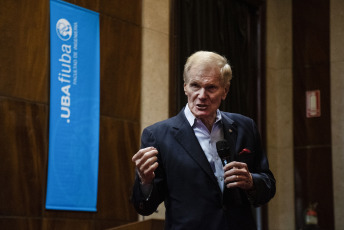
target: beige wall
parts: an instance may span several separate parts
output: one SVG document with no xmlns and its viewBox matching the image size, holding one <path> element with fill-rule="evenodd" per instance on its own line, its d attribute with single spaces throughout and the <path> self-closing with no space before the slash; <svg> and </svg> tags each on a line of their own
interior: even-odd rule
<svg viewBox="0 0 344 230">
<path fill-rule="evenodd" d="M 161 0 L 157 1 L 153 0 L 144 0 L 143 3 L 142 25 L 143 23 L 142 52 L 142 80 L 141 123 L 143 128 L 156 122 L 168 118 L 168 93 L 169 71 L 169 0 Z"/>
<path fill-rule="evenodd" d="M 168 107 L 169 99 L 168 95 L 169 69 L 169 15 L 170 7 L 169 0 L 144 0 L 143 3 L 142 25 L 143 23 L 142 52 L 142 73 L 141 118 L 141 130 L 147 126 L 152 124 L 158 121 L 163 120 L 168 118 Z M 164 218 L 164 204 L 161 204 L 157 212 L 146 218 Z"/>
<path fill-rule="evenodd" d="M 334 201 L 335 223 L 335 228 L 338 230 L 343 229 L 344 223 L 344 183 L 343 179 L 344 171 L 344 152 L 343 148 L 344 138 L 344 82 L 344 48 L 343 44 L 344 38 L 344 1 L 340 0 L 330 0 L 330 49 L 331 83 L 331 115 L 332 137 L 332 153 L 333 171 Z"/>
<path fill-rule="evenodd" d="M 277 188 L 276 195 L 268 205 L 269 221 L 269 227 L 274 230 L 295 229 L 294 208 L 293 151 L 292 120 L 292 0 L 282 0 L 278 1 L 272 0 L 267 0 L 267 23 L 266 66 L 267 74 L 266 78 L 267 86 L 267 150 L 271 168 L 276 178 L 277 184 Z"/>
</svg>

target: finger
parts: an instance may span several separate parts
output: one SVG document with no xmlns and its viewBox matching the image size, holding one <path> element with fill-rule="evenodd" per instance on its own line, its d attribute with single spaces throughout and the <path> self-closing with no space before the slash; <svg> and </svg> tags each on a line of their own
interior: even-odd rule
<svg viewBox="0 0 344 230">
<path fill-rule="evenodd" d="M 250 173 L 245 169 L 240 169 L 236 170 L 232 170 L 234 171 L 234 175 L 238 176 L 237 177 L 237 181 L 243 181 L 247 183 L 247 182 L 252 183 L 252 178 Z"/>
<path fill-rule="evenodd" d="M 240 181 L 240 179 L 239 175 L 235 174 L 225 177 L 224 182 L 227 183 L 232 183 Z"/>
<path fill-rule="evenodd" d="M 137 160 L 136 163 L 137 167 L 142 168 L 142 167 L 146 168 L 150 166 L 152 164 L 157 161 L 157 156 L 156 158 L 157 152 L 157 151 L 153 150 L 155 151 L 151 151 L 144 154 L 141 158 L 142 159 Z"/>
<path fill-rule="evenodd" d="M 141 167 L 141 165 L 142 165 L 149 159 L 156 156 L 158 153 L 156 149 L 152 149 L 150 150 L 144 150 L 140 152 L 140 150 L 137 154 L 137 157 L 134 157 L 133 159 L 136 166 L 137 167 Z"/>
<path fill-rule="evenodd" d="M 235 167 L 233 167 L 224 172 L 224 176 L 227 177 L 232 177 L 230 176 L 242 174 L 241 170 Z"/>
<path fill-rule="evenodd" d="M 247 164 L 243 162 L 233 161 L 229 163 L 225 166 L 228 168 L 234 168 L 232 167 L 237 168 L 242 168 L 247 167 Z"/>
<path fill-rule="evenodd" d="M 238 182 L 238 183 L 230 185 L 230 186 L 234 186 L 239 187 L 237 186 L 244 188 L 248 187 L 252 187 L 253 183 L 253 180 L 251 175 L 249 171 L 248 170 L 247 164 L 239 162 L 232 162 L 234 163 L 228 165 L 228 167 L 228 168 L 227 168 L 223 168 L 228 170 L 224 172 L 225 183 L 231 183 Z M 230 169 L 229 167 L 233 167 L 231 168 Z"/>
<path fill-rule="evenodd" d="M 141 149 L 135 154 L 134 155 L 132 158 L 133 163 L 134 162 L 142 158 L 142 156 L 143 156 L 148 152 L 150 151 L 157 150 L 153 147 L 148 147 Z"/>
<path fill-rule="evenodd" d="M 154 147 L 148 147 L 141 149 L 135 154 L 134 155 L 132 158 L 133 163 L 134 162 L 141 158 L 145 153 L 151 151 L 155 149 Z"/>
<path fill-rule="evenodd" d="M 157 168 L 159 164 L 157 163 L 159 162 L 156 162 L 154 163 L 144 171 L 144 174 L 147 175 L 152 174 Z"/>
<path fill-rule="evenodd" d="M 246 164 L 241 162 L 233 161 L 229 163 L 224 166 L 224 171 L 229 171 L 227 170 L 234 169 L 239 168 L 239 169 L 243 167 L 245 167 Z"/>
<path fill-rule="evenodd" d="M 140 171 L 145 171 L 147 169 L 153 164 L 157 161 L 157 157 L 156 156 L 152 156 L 154 157 L 151 157 L 146 160 L 140 165 L 138 166 L 140 169 Z"/>
<path fill-rule="evenodd" d="M 148 184 L 152 183 L 153 179 L 155 178 L 155 174 L 154 172 L 158 166 L 158 162 L 156 162 L 153 164 L 141 174 L 139 172 L 140 181 L 141 179 L 142 184 Z"/>
<path fill-rule="evenodd" d="M 224 171 L 226 172 L 227 171 L 231 174 L 238 174 L 245 175 L 245 173 L 248 177 L 249 172 L 247 164 L 242 162 L 230 162 L 233 164 L 229 164 L 224 167 Z"/>
<path fill-rule="evenodd" d="M 230 182 L 228 183 L 226 183 L 226 187 L 229 188 L 236 188 L 234 187 L 240 188 L 246 190 L 250 190 L 254 187 L 253 182 L 252 176 L 248 177 L 241 175 L 233 175 L 226 180 Z"/>
</svg>

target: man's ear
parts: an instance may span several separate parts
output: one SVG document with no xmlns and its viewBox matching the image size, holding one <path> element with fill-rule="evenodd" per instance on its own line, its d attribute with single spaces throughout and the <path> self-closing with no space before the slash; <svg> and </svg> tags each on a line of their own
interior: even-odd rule
<svg viewBox="0 0 344 230">
<path fill-rule="evenodd" d="M 184 84 L 184 91 L 185 95 L 187 95 L 186 90 L 186 88 L 187 84 L 185 82 Z"/>
</svg>

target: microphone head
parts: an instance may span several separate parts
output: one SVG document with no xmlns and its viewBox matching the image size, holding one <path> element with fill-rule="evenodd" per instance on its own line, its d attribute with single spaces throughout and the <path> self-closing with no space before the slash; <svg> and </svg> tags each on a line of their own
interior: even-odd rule
<svg viewBox="0 0 344 230">
<path fill-rule="evenodd" d="M 230 157 L 230 146 L 227 140 L 221 140 L 217 142 L 216 143 L 217 152 L 218 152 L 220 158 L 222 159 Z"/>
</svg>

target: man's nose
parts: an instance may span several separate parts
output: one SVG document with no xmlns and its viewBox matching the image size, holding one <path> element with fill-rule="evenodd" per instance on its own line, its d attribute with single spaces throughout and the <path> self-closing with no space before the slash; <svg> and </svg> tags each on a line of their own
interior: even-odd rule
<svg viewBox="0 0 344 230">
<path fill-rule="evenodd" d="M 198 97 L 201 99 L 205 99 L 207 97 L 206 92 L 207 91 L 203 88 L 202 87 L 199 91 L 199 93 Z"/>
</svg>

